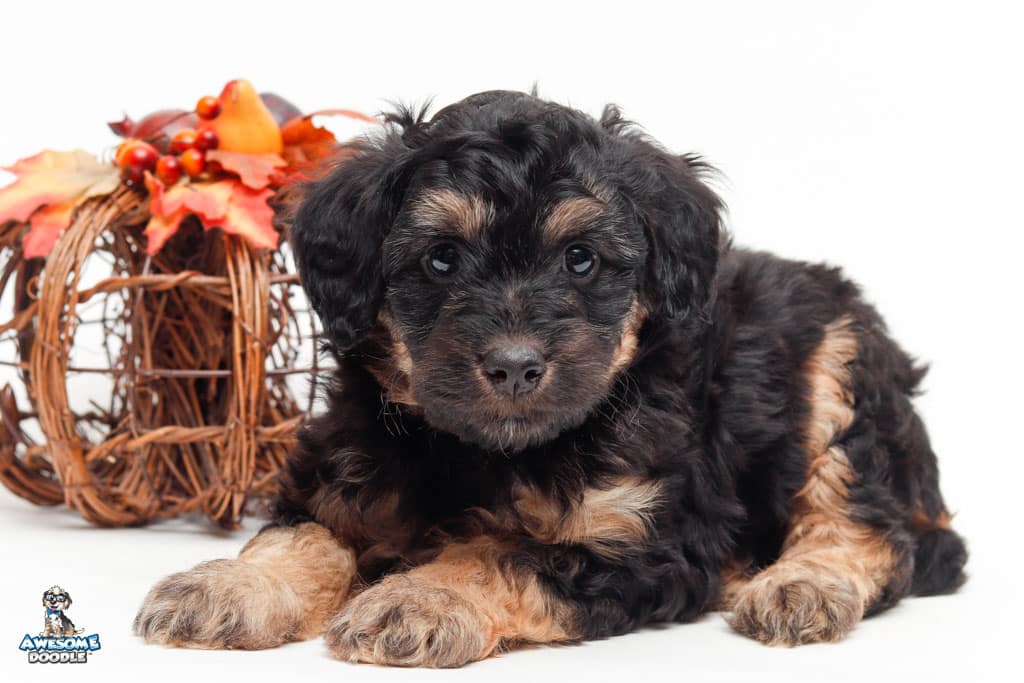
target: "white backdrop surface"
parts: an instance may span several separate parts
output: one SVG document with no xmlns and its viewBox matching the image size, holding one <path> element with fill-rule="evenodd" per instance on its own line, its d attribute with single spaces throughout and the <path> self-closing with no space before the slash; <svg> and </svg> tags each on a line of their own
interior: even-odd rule
<svg viewBox="0 0 1024 683">
<path fill-rule="evenodd" d="M 403 671 L 342 664 L 328 658 L 319 640 L 258 653 L 176 651 L 144 646 L 130 634 L 130 621 L 147 588 L 159 577 L 209 558 L 234 554 L 258 523 L 235 535 L 216 531 L 193 519 L 130 530 L 94 530 L 66 510 L 37 508 L 0 491 L 0 676 L 4 680 L 295 680 L 704 680 L 889 680 L 918 673 L 936 680 L 1018 678 L 1020 529 L 1024 448 L 1016 430 L 1021 421 L 1024 212 L 1024 22 L 1019 3 L 647 3 L 432 3 L 194 2 L 168 3 L 9 3 L 0 9 L 0 165 L 47 148 L 108 152 L 115 141 L 103 122 L 168 106 L 186 106 L 237 76 L 284 95 L 306 110 L 343 106 L 375 113 L 393 99 L 442 105 L 482 89 L 539 87 L 541 94 L 596 114 L 610 100 L 672 150 L 701 152 L 724 173 L 719 188 L 729 207 L 728 223 L 738 243 L 842 266 L 863 285 L 905 347 L 933 366 L 919 404 L 940 457 L 947 499 L 972 550 L 969 584 L 957 596 L 912 600 L 863 624 L 842 644 L 786 649 L 768 649 L 730 633 L 719 615 L 583 646 L 520 651 L 455 672 Z M 58 582 L 74 595 L 73 619 L 90 632 L 100 633 L 104 648 L 84 666 L 28 665 L 17 646 L 22 634 L 40 629 L 40 594 Z M 15 378 L 0 367 L 0 385 Z"/>
</svg>

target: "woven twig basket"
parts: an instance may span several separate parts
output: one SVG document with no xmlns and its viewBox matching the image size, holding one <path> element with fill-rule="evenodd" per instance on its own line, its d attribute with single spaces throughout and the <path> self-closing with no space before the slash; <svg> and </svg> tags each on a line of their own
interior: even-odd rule
<svg viewBox="0 0 1024 683">
<path fill-rule="evenodd" d="M 241 238 L 187 222 L 156 256 L 146 256 L 143 229 L 147 217 L 145 197 L 123 187 L 112 195 L 83 203 L 46 260 L 21 258 L 20 245 L 25 226 L 10 223 L 0 228 L 0 292 L 13 301 L 13 316 L 0 326 L 0 339 L 17 348 L 17 360 L 5 349 L 0 361 L 18 367 L 29 405 L 18 406 L 17 392 L 8 384 L 0 392 L 0 479 L 17 494 L 37 504 L 66 504 L 95 524 L 121 527 L 200 510 L 223 527 L 237 527 L 249 503 L 274 493 L 277 473 L 293 442 L 295 429 L 312 406 L 315 383 L 307 380 L 305 390 L 293 391 L 287 376 L 316 372 L 316 334 L 311 317 L 292 307 L 299 278 L 287 266 L 287 247 L 272 251 L 254 249 Z M 75 336 L 85 324 L 101 326 L 102 347 L 108 362 L 94 367 L 75 365 Z M 108 403 L 95 401 L 85 407 L 76 404 L 72 380 L 85 374 L 112 384 Z M 89 274 L 103 270 L 100 280 L 88 285 Z M 102 314 L 90 318 L 83 311 L 98 308 Z"/>
</svg>

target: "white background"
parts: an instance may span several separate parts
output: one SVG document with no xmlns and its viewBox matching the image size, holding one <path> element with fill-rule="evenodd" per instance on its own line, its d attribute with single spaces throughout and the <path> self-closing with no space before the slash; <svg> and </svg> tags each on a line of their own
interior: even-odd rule
<svg viewBox="0 0 1024 683">
<path fill-rule="evenodd" d="M 766 648 L 730 633 L 720 616 L 591 644 L 514 653 L 455 672 L 385 670 L 334 662 L 318 640 L 260 653 L 176 651 L 144 646 L 130 635 L 130 619 L 148 587 L 162 575 L 212 557 L 233 555 L 251 531 L 228 535 L 189 519 L 138 530 L 96 530 L 66 510 L 37 508 L 1 492 L 0 673 L 4 680 L 275 680 L 318 677 L 322 680 L 749 680 L 893 679 L 906 674 L 942 679 L 1019 677 L 1022 476 L 1021 255 L 1024 244 L 1024 24 L 1016 3 L 615 3 L 310 3 L 290 2 L 8 3 L 0 10 L 0 164 L 47 148 L 108 151 L 115 141 L 103 122 L 168 106 L 185 106 L 237 76 L 287 96 L 306 110 L 345 106 L 375 113 L 389 99 L 444 104 L 485 88 L 527 89 L 536 81 L 541 94 L 595 113 L 612 100 L 672 150 L 702 152 L 723 171 L 730 226 L 738 242 L 789 256 L 843 265 L 886 316 L 897 339 L 933 367 L 919 402 L 940 457 L 947 499 L 971 547 L 970 582 L 957 596 L 912 600 L 861 625 L 844 643 L 787 650 Z M 22 635 L 41 628 L 40 592 L 57 581 L 72 592 L 74 621 L 102 638 L 103 650 L 85 667 L 28 665 L 16 647 Z"/>
</svg>

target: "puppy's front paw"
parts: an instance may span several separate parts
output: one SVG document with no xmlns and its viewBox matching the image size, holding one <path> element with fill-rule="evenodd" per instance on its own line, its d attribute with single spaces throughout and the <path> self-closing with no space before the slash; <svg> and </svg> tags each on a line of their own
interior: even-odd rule
<svg viewBox="0 0 1024 683">
<path fill-rule="evenodd" d="M 419 666 L 439 668 L 457 667 L 487 657 L 493 650 L 497 642 L 494 624 L 481 610 L 452 590 L 404 575 L 395 575 L 368 589 L 349 602 L 328 629 L 325 637 L 331 654 L 342 660 L 401 666 Z"/>
<path fill-rule="evenodd" d="M 148 642 L 174 646 L 216 649 L 260 649 L 273 647 L 302 637 L 303 612 L 300 600 L 288 585 L 257 567 L 238 560 L 223 560 L 204 562 L 190 571 L 174 574 L 160 581 L 148 594 L 134 621 L 133 632 Z"/>
<path fill-rule="evenodd" d="M 780 562 L 763 571 L 752 579 L 735 594 L 733 605 L 733 612 L 729 622 L 735 630 L 766 644 L 789 646 L 817 642 L 828 642 L 838 640 L 851 630 L 863 617 L 863 606 L 855 581 L 839 573 L 821 568 L 816 570 L 793 563 Z"/>
</svg>

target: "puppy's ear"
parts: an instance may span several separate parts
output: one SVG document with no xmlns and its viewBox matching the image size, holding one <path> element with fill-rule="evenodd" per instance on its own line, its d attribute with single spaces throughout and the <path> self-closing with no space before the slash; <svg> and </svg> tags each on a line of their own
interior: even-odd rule
<svg viewBox="0 0 1024 683">
<path fill-rule="evenodd" d="M 718 263 L 722 202 L 703 180 L 713 170 L 696 157 L 673 155 L 645 144 L 647 149 L 639 161 L 645 166 L 633 183 L 639 186 L 637 208 L 648 239 L 649 248 L 646 271 L 643 276 L 641 288 L 650 312 L 677 319 L 701 313 L 711 298 L 713 283 Z"/>
<path fill-rule="evenodd" d="M 635 128 L 632 122 L 624 118 L 616 105 L 607 105 L 599 121 L 600 126 L 622 144 L 617 148 L 623 159 L 623 182 L 646 234 L 649 248 L 647 264 L 641 283 L 641 293 L 651 315 L 678 318 L 700 313 L 711 297 L 718 261 L 723 203 L 705 181 L 715 170 L 695 155 L 678 156 L 668 153 Z"/>
<path fill-rule="evenodd" d="M 373 327 L 384 292 L 381 246 L 401 203 L 403 187 L 402 158 L 408 150 L 399 134 L 389 131 L 385 136 L 359 145 L 355 155 L 342 161 L 321 179 L 311 183 L 304 188 L 293 215 L 290 236 L 303 286 L 323 325 L 326 337 L 338 351 L 348 350 L 360 342 Z"/>
</svg>

